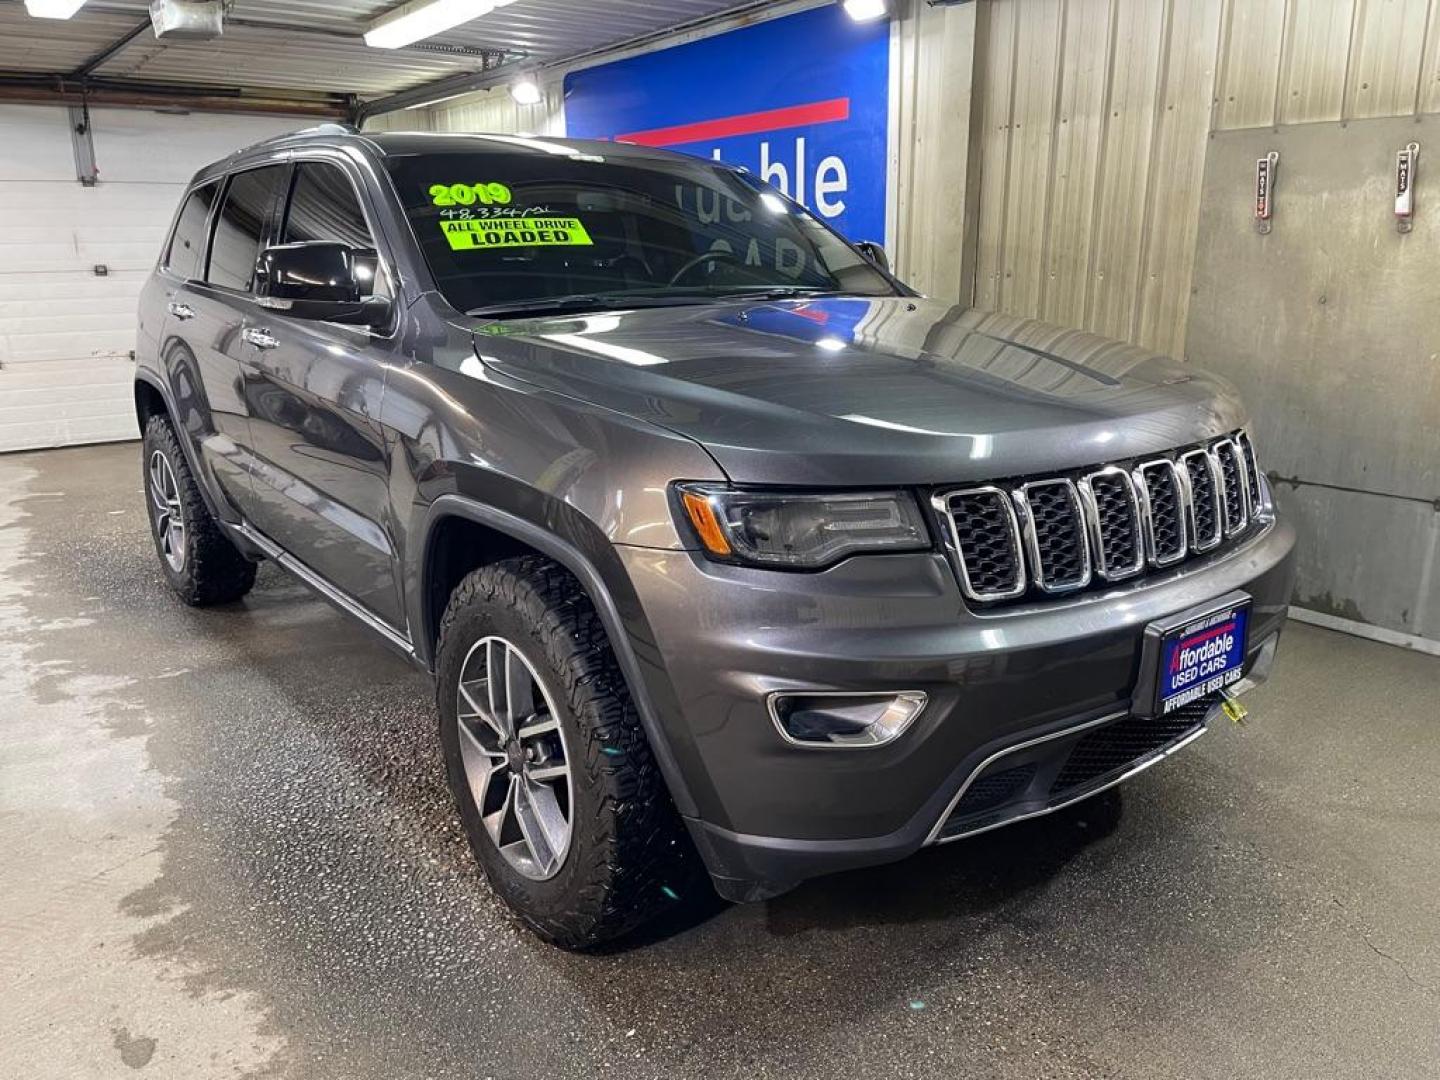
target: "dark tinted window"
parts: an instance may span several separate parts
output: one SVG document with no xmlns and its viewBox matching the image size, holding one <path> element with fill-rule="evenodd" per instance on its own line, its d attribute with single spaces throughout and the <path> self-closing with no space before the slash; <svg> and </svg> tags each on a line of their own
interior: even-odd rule
<svg viewBox="0 0 1440 1080">
<path fill-rule="evenodd" d="M 305 162 L 298 165 L 288 209 L 283 243 L 296 243 L 320 241 L 343 243 L 355 249 L 374 250 L 375 244 L 353 184 L 341 168 L 325 163 Z M 375 286 L 378 258 L 357 261 L 357 271 L 364 280 L 362 287 L 363 292 L 386 294 L 384 282 Z"/>
<path fill-rule="evenodd" d="M 286 166 L 272 166 L 236 174 L 230 181 L 215 231 L 206 280 L 214 284 L 245 291 L 249 290 L 267 220 L 275 207 L 279 187 L 285 176 Z"/>
<path fill-rule="evenodd" d="M 594 293 L 661 300 L 695 300 L 777 288 L 818 294 L 893 295 L 894 287 L 862 256 L 816 218 L 748 173 L 704 159 L 673 157 L 647 159 L 565 153 L 438 153 L 388 158 L 387 165 L 425 257 L 444 296 L 460 310 Z"/>
<path fill-rule="evenodd" d="M 212 182 L 194 190 L 187 199 L 180 213 L 166 256 L 166 265 L 172 272 L 185 279 L 195 279 L 201 276 L 206 240 L 206 230 L 209 214 L 219 190 L 219 182 Z"/>
</svg>

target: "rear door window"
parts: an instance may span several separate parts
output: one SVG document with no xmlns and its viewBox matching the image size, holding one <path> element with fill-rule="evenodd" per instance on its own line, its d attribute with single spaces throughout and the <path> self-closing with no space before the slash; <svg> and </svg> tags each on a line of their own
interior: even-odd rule
<svg viewBox="0 0 1440 1080">
<path fill-rule="evenodd" d="M 370 253 L 375 253 L 376 244 L 366 219 L 355 188 L 348 175 L 337 165 L 311 161 L 297 165 L 283 231 L 283 243 L 336 242 Z M 367 295 L 390 295 L 387 284 L 378 272 L 378 253 L 356 260 L 357 276 L 361 278 L 362 292 Z"/>
<path fill-rule="evenodd" d="M 170 272 L 184 279 L 196 279 L 201 276 L 210 214 L 221 184 L 217 181 L 202 186 L 191 192 L 182 209 L 166 253 L 165 264 Z"/>
<path fill-rule="evenodd" d="M 255 267 L 262 245 L 266 239 L 288 166 L 268 166 L 234 175 L 227 188 L 212 242 L 206 281 L 217 286 L 248 292 L 252 284 Z"/>
</svg>

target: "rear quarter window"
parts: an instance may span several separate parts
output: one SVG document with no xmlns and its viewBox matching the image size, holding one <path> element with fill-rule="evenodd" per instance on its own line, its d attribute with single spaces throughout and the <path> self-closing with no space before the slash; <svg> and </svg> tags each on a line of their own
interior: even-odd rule
<svg viewBox="0 0 1440 1080">
<path fill-rule="evenodd" d="M 202 272 L 209 216 L 220 187 L 218 180 L 202 186 L 190 192 L 178 217 L 175 229 L 165 253 L 165 266 L 172 273 L 187 280 L 200 278 Z"/>
</svg>

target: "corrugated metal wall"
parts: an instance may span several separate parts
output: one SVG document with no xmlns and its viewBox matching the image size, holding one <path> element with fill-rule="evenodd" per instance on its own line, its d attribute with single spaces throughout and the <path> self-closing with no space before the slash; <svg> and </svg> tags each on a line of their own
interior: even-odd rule
<svg viewBox="0 0 1440 1080">
<path fill-rule="evenodd" d="M 974 296 L 978 305 L 1084 327 L 1177 354 L 1183 351 L 1207 136 L 1216 130 L 1440 111 L 1440 0 L 987 0 L 981 4 L 977 59 L 982 100 L 979 225 Z"/>
</svg>

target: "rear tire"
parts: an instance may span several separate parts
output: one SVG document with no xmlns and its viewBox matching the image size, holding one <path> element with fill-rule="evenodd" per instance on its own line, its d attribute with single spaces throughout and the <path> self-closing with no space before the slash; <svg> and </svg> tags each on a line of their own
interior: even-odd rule
<svg viewBox="0 0 1440 1080">
<path fill-rule="evenodd" d="M 469 842 L 494 890 L 540 937 L 569 950 L 595 946 L 625 934 L 675 902 L 700 879 L 698 859 L 664 785 L 604 628 L 587 596 L 566 570 L 536 555 L 497 561 L 469 574 L 453 592 L 440 629 L 437 694 L 447 774 Z M 509 678 L 490 684 L 490 671 L 503 669 Z"/>
<path fill-rule="evenodd" d="M 250 591 L 256 578 L 256 564 L 245 557 L 234 545 L 211 516 L 169 419 L 157 414 L 147 421 L 144 432 L 142 477 L 146 495 L 147 514 L 162 572 L 176 596 L 191 606 L 208 606 L 236 601 Z"/>
</svg>

